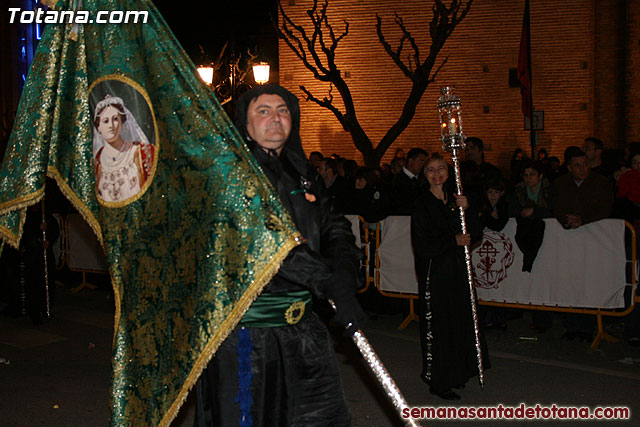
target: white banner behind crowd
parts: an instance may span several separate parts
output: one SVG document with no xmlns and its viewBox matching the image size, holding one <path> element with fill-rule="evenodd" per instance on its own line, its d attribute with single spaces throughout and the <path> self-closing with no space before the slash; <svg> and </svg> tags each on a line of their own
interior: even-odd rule
<svg viewBox="0 0 640 427">
<path fill-rule="evenodd" d="M 391 216 L 384 219 L 381 223 L 380 242 L 379 249 L 380 267 L 379 271 L 380 277 L 380 288 L 385 291 L 408 293 L 417 293 L 418 286 L 416 277 L 410 227 L 411 217 L 407 216 Z"/>
<path fill-rule="evenodd" d="M 472 258 L 478 296 L 480 300 L 569 307 L 624 308 L 625 267 L 626 263 L 624 243 L 624 221 L 609 219 L 586 225 L 574 230 L 564 230 L 555 219 L 547 219 L 543 242 L 533 265 L 531 273 L 522 271 L 523 255 L 515 242 L 516 220 L 511 218 L 505 228 L 500 233 L 486 229 L 482 244 L 474 250 Z M 410 232 L 410 217 L 388 217 L 382 223 L 379 251 L 380 263 L 380 288 L 385 291 L 409 293 L 417 293 L 417 288 Z"/>
</svg>

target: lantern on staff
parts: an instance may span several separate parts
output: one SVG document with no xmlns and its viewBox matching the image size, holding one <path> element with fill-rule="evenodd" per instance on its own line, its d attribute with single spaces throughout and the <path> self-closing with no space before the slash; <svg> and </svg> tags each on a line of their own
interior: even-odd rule
<svg viewBox="0 0 640 427">
<path fill-rule="evenodd" d="M 438 101 L 437 105 L 439 113 L 442 146 L 443 150 L 452 154 L 452 158 L 454 169 L 456 186 L 458 195 L 463 195 L 458 154 L 458 150 L 465 150 L 465 141 L 466 137 L 463 133 L 461 119 L 461 105 L 460 98 L 454 94 L 454 86 L 446 86 L 441 89 L 441 95 Z M 465 255 L 465 259 L 474 332 L 480 385 L 484 387 L 484 380 L 483 365 L 479 333 L 474 281 L 471 258 L 471 251 L 469 245 L 464 246 Z M 468 233 L 464 209 L 459 206 L 459 213 L 461 225 L 461 230 L 464 235 Z"/>
<path fill-rule="evenodd" d="M 453 150 L 464 150 L 466 137 L 463 133 L 461 119 L 461 105 L 460 98 L 454 92 L 455 89 L 452 85 L 441 88 L 441 95 L 438 101 L 437 107 L 439 112 L 442 147 L 444 151 L 451 152 L 457 157 Z"/>
</svg>

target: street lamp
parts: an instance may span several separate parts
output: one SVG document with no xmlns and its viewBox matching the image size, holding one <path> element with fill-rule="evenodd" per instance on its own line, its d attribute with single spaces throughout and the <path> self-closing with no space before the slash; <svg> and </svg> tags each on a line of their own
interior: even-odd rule
<svg viewBox="0 0 640 427">
<path fill-rule="evenodd" d="M 211 66 L 201 65 L 203 66 L 198 67 L 197 70 L 199 74 L 202 79 L 207 85 L 211 85 L 213 82 L 214 68 Z"/>
<path fill-rule="evenodd" d="M 256 63 L 252 66 L 240 67 L 240 60 L 236 60 L 236 56 L 231 54 L 228 61 L 222 61 L 222 53 L 217 63 L 204 64 L 197 68 L 197 71 L 203 81 L 210 86 L 220 103 L 232 117 L 234 113 L 235 102 L 240 95 L 257 84 L 263 85 L 269 81 L 269 75 L 270 67 L 269 63 L 263 61 Z M 252 67 L 255 83 L 250 80 L 247 76 Z M 217 72 L 227 67 L 222 65 L 226 62 L 228 65 L 228 72 L 219 73 Z M 249 52 L 250 61 L 256 57 Z"/>
<path fill-rule="evenodd" d="M 269 80 L 270 65 L 266 62 L 263 61 L 253 65 L 253 69 L 254 79 L 256 83 L 262 85 L 268 82 Z"/>
</svg>

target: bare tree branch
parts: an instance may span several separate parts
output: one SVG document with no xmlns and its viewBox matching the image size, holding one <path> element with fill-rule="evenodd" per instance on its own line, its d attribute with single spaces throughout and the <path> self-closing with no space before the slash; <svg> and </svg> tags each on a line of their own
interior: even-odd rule
<svg viewBox="0 0 640 427">
<path fill-rule="evenodd" d="M 324 98 L 321 100 L 316 97 L 307 89 L 302 85 L 298 87 L 306 94 L 306 100 L 315 102 L 318 105 L 331 111 L 336 117 L 345 129 L 345 120 L 344 116 L 341 111 L 332 104 L 333 98 L 332 91 L 333 85 L 330 85 L 329 96 Z"/>
<path fill-rule="evenodd" d="M 406 27 L 402 18 L 397 15 L 397 12 L 395 15 L 395 23 L 399 26 L 403 33 L 402 41 L 407 40 L 409 41 L 412 47 L 414 54 L 414 59 L 416 67 L 417 68 L 420 66 L 419 49 L 414 37 L 411 34 Z"/>
<path fill-rule="evenodd" d="M 310 35 L 306 33 L 303 27 L 294 23 L 286 14 L 280 1 L 278 1 L 279 10 L 283 18 L 281 28 L 276 26 L 278 35 L 313 74 L 316 80 L 330 83 L 328 95 L 321 99 L 315 96 L 303 86 L 299 86 L 305 95 L 307 101 L 311 101 L 333 113 L 346 131 L 350 133 L 355 146 L 363 154 L 366 164 L 372 166 L 377 165 L 387 149 L 408 126 L 415 114 L 416 108 L 429 84 L 434 82 L 437 76 L 448 61 L 446 57 L 434 71 L 433 70 L 438 55 L 447 39 L 468 13 L 473 0 L 452 0 L 446 5 L 444 0 L 434 0 L 433 17 L 428 25 L 431 43 L 428 47 L 428 54 L 422 61 L 418 43 L 399 15 L 395 13 L 395 22 L 403 33 L 395 50 L 382 33 L 382 18 L 376 14 L 376 29 L 379 41 L 387 53 L 404 75 L 412 81 L 412 86 L 405 102 L 400 116 L 374 148 L 370 139 L 358 121 L 352 95 L 335 62 L 337 46 L 349 34 L 349 23 L 345 20 L 344 30 L 338 37 L 329 21 L 327 13 L 328 0 L 319 7 L 318 1 L 314 0 L 313 7 L 306 12 L 313 27 L 313 31 Z M 344 113 L 334 104 L 333 87 L 337 89 L 344 105 Z M 402 58 L 406 42 L 411 47 L 404 62 Z"/>
<path fill-rule="evenodd" d="M 376 14 L 377 23 L 376 28 L 379 40 L 382 45 L 387 53 L 393 60 L 403 73 L 407 77 L 411 79 L 413 74 L 411 70 L 406 66 L 400 57 L 401 52 L 403 47 L 404 38 L 401 39 L 398 49 L 394 52 L 390 44 L 386 40 L 382 32 L 382 21 L 379 15 Z"/>
<path fill-rule="evenodd" d="M 448 61 L 449 57 L 447 56 L 433 74 L 429 80 L 428 83 L 430 83 L 434 82 L 437 75 L 444 66 Z"/>
</svg>

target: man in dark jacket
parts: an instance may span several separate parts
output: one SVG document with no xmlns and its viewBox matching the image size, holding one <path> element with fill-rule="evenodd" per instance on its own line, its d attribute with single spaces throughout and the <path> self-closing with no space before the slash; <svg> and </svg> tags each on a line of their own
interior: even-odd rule
<svg viewBox="0 0 640 427">
<path fill-rule="evenodd" d="M 279 85 L 265 85 L 248 90 L 238 101 L 236 125 L 247 141 L 247 146 L 271 183 L 306 241 L 291 252 L 276 275 L 248 310 L 238 326 L 222 344 L 198 382 L 197 397 L 196 426 L 252 425 L 257 426 L 341 426 L 350 424 L 350 416 L 345 400 L 337 365 L 327 330 L 311 309 L 312 298 L 333 300 L 338 308 L 334 321 L 348 328 L 357 328 L 364 315 L 355 299 L 356 281 L 360 258 L 348 221 L 333 211 L 320 181 L 314 179 L 315 172 L 308 165 L 299 136 L 300 113 L 297 98 Z"/>
<path fill-rule="evenodd" d="M 613 193 L 608 179 L 599 174 L 591 172 L 587 155 L 579 147 L 573 146 L 565 149 L 565 161 L 570 172 L 557 178 L 553 187 L 553 213 L 558 220 L 566 229 L 574 229 L 591 222 L 606 218 L 610 215 L 613 203 Z"/>
<path fill-rule="evenodd" d="M 406 165 L 402 167 L 402 171 L 393 177 L 391 191 L 391 215 L 410 215 L 414 212 L 415 203 L 419 196 L 426 191 L 426 181 L 422 173 L 428 154 L 425 150 L 416 147 L 411 149 L 407 155 Z"/>
</svg>

